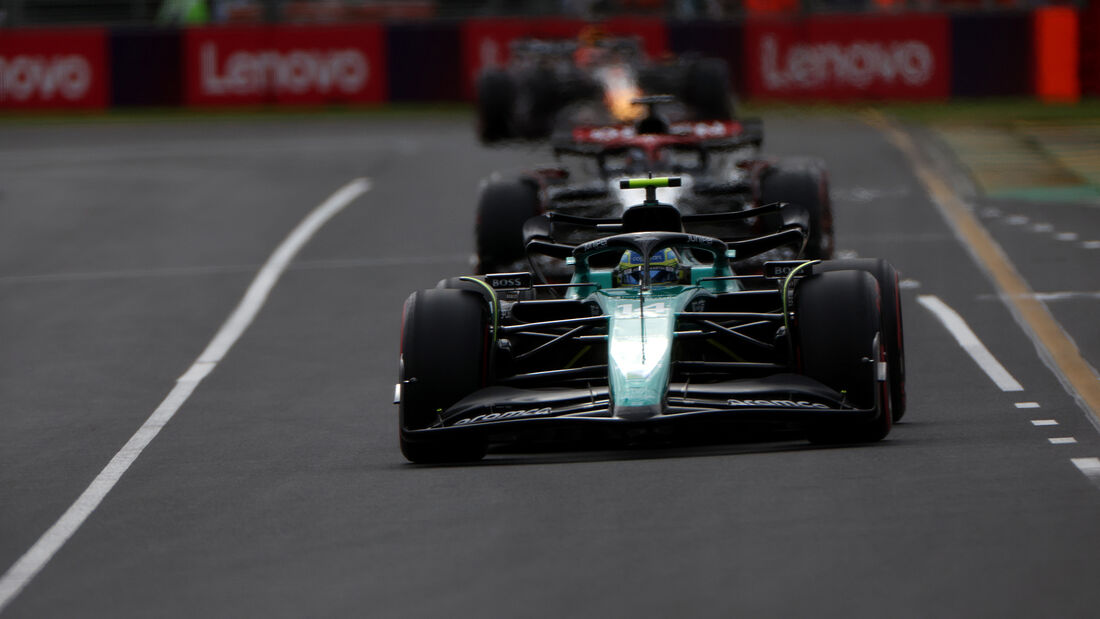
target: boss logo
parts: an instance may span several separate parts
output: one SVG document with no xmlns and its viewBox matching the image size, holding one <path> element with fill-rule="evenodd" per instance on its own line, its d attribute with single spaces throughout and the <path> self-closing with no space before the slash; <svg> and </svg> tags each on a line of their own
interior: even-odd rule
<svg viewBox="0 0 1100 619">
<path fill-rule="evenodd" d="M 504 274 L 497 274 L 487 275 L 485 279 L 490 286 L 495 289 L 505 289 L 528 288 L 532 287 L 532 277 L 530 273 L 506 273 Z"/>
<path fill-rule="evenodd" d="M 766 278 L 775 279 L 783 279 L 795 272 L 795 277 L 804 277 L 812 274 L 812 267 L 804 261 L 772 261 L 764 263 L 763 273 Z"/>
</svg>

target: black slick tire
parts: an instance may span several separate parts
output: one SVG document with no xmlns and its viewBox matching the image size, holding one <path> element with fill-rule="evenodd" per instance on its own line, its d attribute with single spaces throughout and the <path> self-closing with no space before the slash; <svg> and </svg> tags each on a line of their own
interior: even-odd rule
<svg viewBox="0 0 1100 619">
<path fill-rule="evenodd" d="M 847 402 L 860 409 L 877 409 L 873 420 L 858 422 L 840 421 L 821 422 L 808 428 L 808 437 L 812 442 L 828 444 L 873 442 L 885 438 L 892 426 L 892 416 L 889 409 L 888 381 L 877 381 L 875 362 L 885 359 L 885 347 L 881 339 L 881 317 L 878 284 L 870 274 L 857 270 L 845 270 L 814 275 L 799 283 L 795 291 L 795 309 L 798 349 L 803 373 L 843 394 Z"/>
<path fill-rule="evenodd" d="M 486 384 L 489 378 L 489 347 L 488 309 L 481 296 L 470 291 L 453 289 L 431 289 L 413 293 L 407 300 L 404 307 L 399 378 L 402 388 L 399 416 L 401 451 L 408 460 L 418 463 L 436 463 L 480 460 L 485 455 L 486 445 L 483 438 L 470 435 L 434 439 L 414 438 L 408 432 L 428 428 L 439 422 L 439 413 Z"/>
<path fill-rule="evenodd" d="M 867 272 L 874 276 L 880 288 L 882 306 L 881 310 L 883 325 L 883 341 L 886 349 L 890 390 L 890 406 L 894 422 L 901 420 L 905 413 L 907 405 L 903 323 L 899 284 L 899 276 L 895 268 L 883 258 L 858 258 L 827 261 L 815 266 L 815 272 L 821 272 L 856 269 Z"/>
<path fill-rule="evenodd" d="M 501 141 L 513 137 L 512 123 L 515 101 L 515 87 L 511 78 L 507 73 L 499 70 L 487 70 L 478 77 L 477 90 L 478 135 L 482 142 L 487 144 Z"/>
<path fill-rule="evenodd" d="M 734 116 L 734 108 L 730 94 L 729 71 L 727 63 L 723 60 L 716 58 L 700 58 L 687 67 L 683 99 L 693 110 L 697 120 L 732 120 Z"/>
<path fill-rule="evenodd" d="M 807 210 L 810 221 L 809 237 L 803 256 L 809 259 L 827 260 L 832 257 L 834 249 L 833 216 L 829 194 L 828 177 L 824 164 L 818 160 L 809 158 L 793 158 L 782 160 L 763 173 L 760 185 L 759 205 L 764 205 L 779 202 L 798 204 Z"/>
<path fill-rule="evenodd" d="M 501 272 L 525 257 L 523 226 L 527 220 L 541 213 L 541 209 L 537 189 L 534 184 L 520 180 L 507 181 L 490 181 L 483 188 L 478 200 L 475 231 L 479 273 Z"/>
</svg>

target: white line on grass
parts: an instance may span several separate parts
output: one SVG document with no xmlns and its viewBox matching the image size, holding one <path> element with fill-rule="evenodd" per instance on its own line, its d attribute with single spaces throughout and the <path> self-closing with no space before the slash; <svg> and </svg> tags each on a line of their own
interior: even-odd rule
<svg viewBox="0 0 1100 619">
<path fill-rule="evenodd" d="M 370 180 L 359 178 L 345 185 L 312 211 L 275 250 L 253 280 L 241 301 L 194 364 L 177 380 L 175 386 L 151 415 L 62 516 L 0 579 L 0 612 L 12 601 L 88 518 L 142 452 L 187 400 L 198 385 L 220 362 L 258 314 L 270 292 L 295 255 L 324 224 L 359 196 L 370 189 Z"/>
<path fill-rule="evenodd" d="M 978 338 L 959 314 L 935 295 L 919 295 L 918 302 L 934 314 L 955 338 L 958 343 L 963 349 L 1002 391 L 1022 391 L 1023 387 L 993 356 Z"/>
</svg>

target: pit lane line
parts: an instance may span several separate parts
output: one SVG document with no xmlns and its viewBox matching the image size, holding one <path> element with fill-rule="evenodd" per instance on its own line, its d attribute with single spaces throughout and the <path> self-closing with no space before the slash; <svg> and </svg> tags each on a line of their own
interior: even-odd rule
<svg viewBox="0 0 1100 619">
<path fill-rule="evenodd" d="M 323 225 L 371 187 L 370 179 L 357 178 L 342 187 L 310 212 L 291 232 L 274 251 L 253 280 L 240 302 L 204 350 L 151 415 L 68 509 L 0 579 L 0 613 L 41 570 L 89 517 L 137 458 L 188 399 L 202 381 L 221 361 L 252 322 L 266 301 L 269 294 L 294 257 Z"/>
</svg>

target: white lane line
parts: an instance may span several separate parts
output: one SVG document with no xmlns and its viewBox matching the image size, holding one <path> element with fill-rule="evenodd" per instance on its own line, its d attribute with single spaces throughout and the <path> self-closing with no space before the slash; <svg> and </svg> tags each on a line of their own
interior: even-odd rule
<svg viewBox="0 0 1100 619">
<path fill-rule="evenodd" d="M 934 314 L 955 338 L 958 343 L 963 349 L 1002 391 L 1010 392 L 1023 390 L 1022 386 L 993 356 L 973 332 L 959 314 L 935 295 L 918 295 L 918 302 Z"/>
<path fill-rule="evenodd" d="M 1073 458 L 1072 462 L 1085 476 L 1095 483 L 1100 484 L 1100 458 L 1094 457 L 1089 457 L 1085 458 Z"/>
<path fill-rule="evenodd" d="M 1036 419 L 1031 421 L 1032 426 L 1055 426 L 1059 425 L 1057 421 L 1052 419 Z"/>
<path fill-rule="evenodd" d="M 1078 240 L 1078 234 L 1073 232 L 1063 232 L 1055 235 L 1055 239 L 1059 241 L 1066 242 L 1070 242 Z"/>
<path fill-rule="evenodd" d="M 1050 444 L 1059 445 L 1076 444 L 1077 440 L 1073 437 L 1059 437 L 1055 438 L 1048 438 Z"/>
<path fill-rule="evenodd" d="M 1018 409 L 1031 409 L 1040 408 L 1039 402 L 1016 402 L 1014 406 Z"/>
<path fill-rule="evenodd" d="M 1100 249 L 1100 240 L 1089 240 L 1091 241 L 1086 241 L 1081 244 L 1082 248 L 1087 249 Z"/>
<path fill-rule="evenodd" d="M 241 301 L 194 364 L 177 380 L 176 384 L 159 406 L 68 509 L 0 579 L 0 612 L 12 601 L 88 518 L 142 452 L 187 400 L 198 385 L 218 364 L 255 318 L 270 292 L 294 256 L 325 223 L 358 197 L 370 189 L 370 180 L 359 178 L 344 186 L 311 212 L 276 249 L 253 280 Z"/>
</svg>

